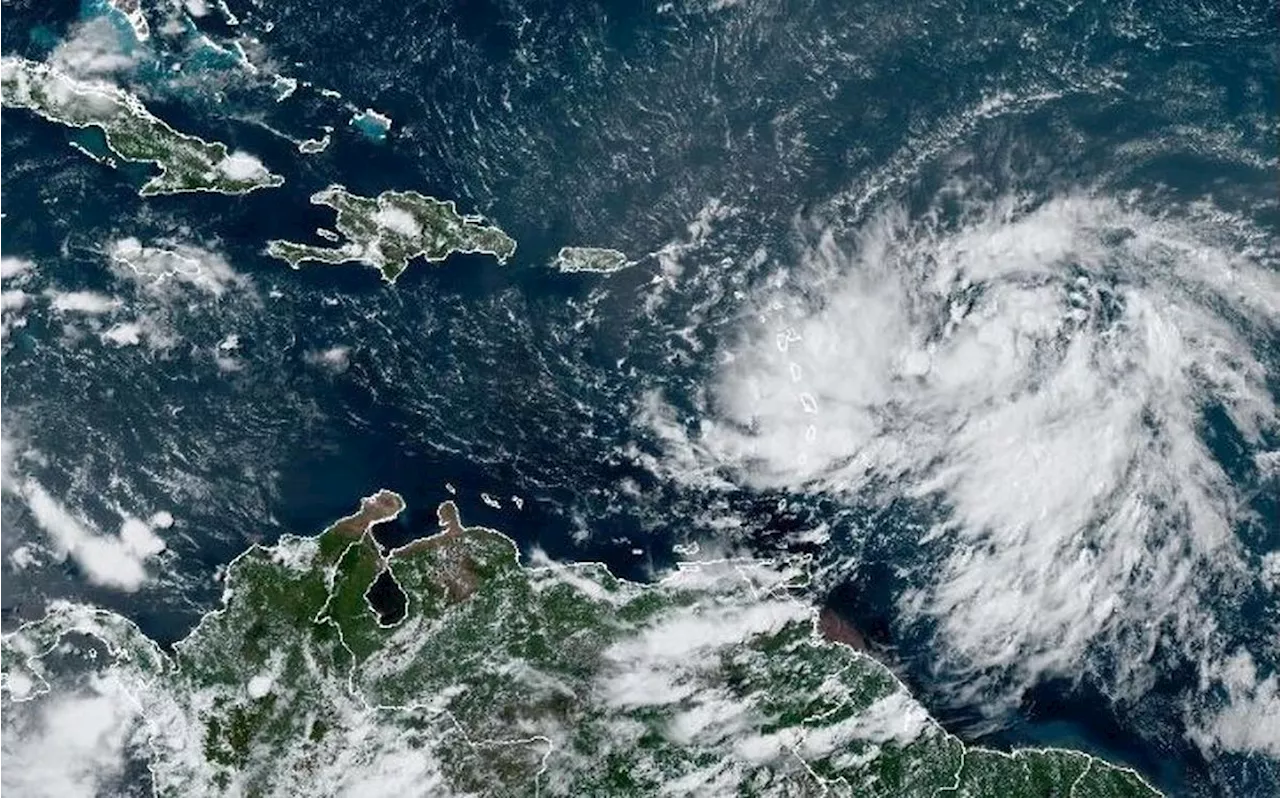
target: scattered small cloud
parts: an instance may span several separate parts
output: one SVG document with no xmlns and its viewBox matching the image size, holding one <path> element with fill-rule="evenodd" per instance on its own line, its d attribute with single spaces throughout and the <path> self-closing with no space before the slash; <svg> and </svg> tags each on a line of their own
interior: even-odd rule
<svg viewBox="0 0 1280 798">
<path fill-rule="evenodd" d="M 44 294 L 50 301 L 51 308 L 60 313 L 78 313 L 96 315 L 108 313 L 121 307 L 122 301 L 102 293 L 91 291 L 74 291 L 62 292 L 52 289 L 47 289 Z"/>
<path fill-rule="evenodd" d="M 304 356 L 304 360 L 309 364 L 337 373 L 345 372 L 349 368 L 351 347 L 343 345 L 338 345 L 326 349 L 309 351 Z"/>
<path fill-rule="evenodd" d="M 233 373 L 242 370 L 244 365 L 240 360 L 234 357 L 221 354 L 216 354 L 214 358 L 215 364 L 220 371 L 226 373 Z"/>
<path fill-rule="evenodd" d="M 38 547 L 28 544 L 22 544 L 13 549 L 8 558 L 10 564 L 13 570 L 18 571 L 25 570 L 40 563 L 39 551 Z"/>
<path fill-rule="evenodd" d="M 1273 758 L 1280 758 L 1280 675 L 1274 671 L 1264 675 L 1249 652 L 1240 650 L 1218 667 L 1215 675 L 1227 694 L 1227 703 L 1206 723 L 1192 722 L 1189 736 L 1209 756 L 1216 750 L 1261 753 Z"/>
<path fill-rule="evenodd" d="M 407 237 L 416 238 L 421 235 L 422 231 L 420 225 L 411 213 L 401 208 L 388 206 L 379 209 L 374 216 L 374 221 L 380 226 L 391 230 Z"/>
<path fill-rule="evenodd" d="M 142 325 L 138 322 L 128 322 L 114 325 L 100 335 L 103 341 L 116 347 L 135 346 L 141 342 L 143 330 Z"/>
<path fill-rule="evenodd" d="M 31 296 L 20 289 L 0 291 L 0 341 L 8 340 L 10 330 L 26 326 L 26 316 L 20 312 L 27 306 Z"/>
<path fill-rule="evenodd" d="M 191 285 L 215 296 L 221 296 L 231 289 L 246 288 L 251 284 L 248 278 L 236 272 L 221 254 L 195 246 L 162 241 L 153 246 L 144 245 L 135 237 L 126 237 L 113 242 L 108 249 L 113 271 L 121 279 L 143 285 L 147 292 L 156 295 L 165 295 L 173 292 L 177 286 L 184 284 Z"/>
</svg>

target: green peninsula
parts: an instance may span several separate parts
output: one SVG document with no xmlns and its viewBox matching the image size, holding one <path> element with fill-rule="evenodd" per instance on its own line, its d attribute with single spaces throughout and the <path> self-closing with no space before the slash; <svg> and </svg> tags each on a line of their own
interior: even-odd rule
<svg viewBox="0 0 1280 798">
<path fill-rule="evenodd" d="M 27 109 L 52 122 L 76 128 L 96 127 L 102 131 L 107 148 L 121 160 L 156 164 L 160 172 L 139 189 L 143 196 L 199 191 L 241 195 L 257 189 L 282 185 L 284 178 L 268 171 L 256 157 L 243 152 L 229 152 L 224 144 L 180 133 L 152 114 L 138 98 L 112 85 L 77 80 L 46 64 L 6 55 L 0 63 L 0 93 L 4 106 Z M 102 159 L 114 166 L 112 157 Z"/>
<path fill-rule="evenodd" d="M 298 268 L 305 260 L 334 265 L 352 262 L 364 263 L 378 269 L 386 283 L 394 283 L 414 258 L 422 257 L 428 262 L 440 262 L 453 253 L 478 253 L 494 255 L 502 264 L 515 252 L 516 242 L 499 228 L 484 224 L 480 217 L 459 214 L 453 201 L 435 199 L 412 191 L 386 191 L 375 197 L 364 197 L 353 194 L 340 185 L 333 185 L 311 196 L 311 203 L 333 208 L 337 213 L 335 227 L 348 241 L 335 248 L 277 240 L 268 241 L 267 253 Z"/>
<path fill-rule="evenodd" d="M 655 585 L 628 584 L 597 564 L 522 566 L 512 540 L 490 529 L 463 527 L 451 501 L 438 507 L 439 532 L 388 552 L 371 536 L 374 525 L 399 515 L 405 502 L 383 490 L 316 537 L 284 537 L 276 546 L 251 548 L 229 566 L 223 603 L 168 655 L 120 616 L 79 605 L 57 604 L 45 619 L 25 626 L 2 639 L 5 718 L 66 689 L 48 663 L 78 645 L 95 647 L 93 688 L 136 710 L 158 796 L 424 795 L 513 796 L 918 796 L 1080 798 L 1157 795 L 1134 773 L 1081 753 L 1049 749 L 1002 753 L 969 746 L 943 731 L 885 667 L 863 654 L 819 635 L 814 611 L 790 593 L 806 577 L 800 564 L 732 560 L 689 564 Z"/>
</svg>

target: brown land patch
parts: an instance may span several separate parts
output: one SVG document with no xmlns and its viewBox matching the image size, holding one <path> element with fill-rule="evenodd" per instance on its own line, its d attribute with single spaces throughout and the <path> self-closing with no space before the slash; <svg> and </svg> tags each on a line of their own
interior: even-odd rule
<svg viewBox="0 0 1280 798">
<path fill-rule="evenodd" d="M 841 643 L 861 652 L 867 652 L 869 647 L 866 639 L 858 629 L 838 615 L 835 611 L 828 607 L 824 607 L 820 612 L 817 624 L 818 630 L 822 637 L 833 642 Z"/>
<path fill-rule="evenodd" d="M 356 513 L 338 520 L 325 531 L 342 537 L 355 540 L 360 538 L 375 524 L 394 519 L 405 509 L 405 502 L 399 494 L 385 489 L 361 500 L 360 507 Z"/>
</svg>

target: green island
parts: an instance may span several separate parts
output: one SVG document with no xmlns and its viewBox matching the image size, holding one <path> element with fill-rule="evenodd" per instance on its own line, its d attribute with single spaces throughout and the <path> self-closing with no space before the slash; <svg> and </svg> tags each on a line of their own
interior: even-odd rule
<svg viewBox="0 0 1280 798">
<path fill-rule="evenodd" d="M 586 272 L 611 273 L 624 269 L 631 264 L 625 254 L 613 249 L 589 247 L 565 247 L 560 249 L 552 265 L 566 273 Z"/>
<path fill-rule="evenodd" d="M 100 128 L 108 150 L 121 160 L 154 164 L 160 171 L 139 189 L 142 196 L 201 191 L 237 195 L 283 184 L 284 178 L 268 171 L 256 157 L 242 152 L 229 152 L 226 145 L 181 133 L 148 111 L 138 98 L 114 86 L 75 79 L 47 64 L 5 55 L 0 63 L 0 94 L 4 106 L 27 109 L 49 121 L 75 128 Z M 102 161 L 114 166 L 112 157 Z"/>
<path fill-rule="evenodd" d="M 156 794 L 167 796 L 241 795 L 698 796 L 923 796 L 1071 798 L 1159 795 L 1133 772 L 1085 754 L 1052 748 L 1000 752 L 969 746 L 942 730 L 885 667 L 863 653 L 822 636 L 816 612 L 791 594 L 805 577 L 803 563 L 736 561 L 689 563 L 653 586 L 624 582 L 597 564 L 521 564 L 514 541 L 491 529 L 463 527 L 452 501 L 438 507 L 439 532 L 386 552 L 371 531 L 405 509 L 398 494 L 384 490 L 363 500 L 358 511 L 313 537 L 284 536 L 275 546 L 253 546 L 228 566 L 223 603 L 167 654 L 121 616 L 82 605 L 56 604 L 47 616 L 2 638 L 4 701 L 40 701 L 62 689 L 46 660 L 83 640 L 95 641 L 97 684 L 115 685 L 138 708 Z"/>
<path fill-rule="evenodd" d="M 484 224 L 481 217 L 459 214 L 453 201 L 435 199 L 412 191 L 386 191 L 373 198 L 355 195 L 340 185 L 332 185 L 310 197 L 311 204 L 329 206 L 337 212 L 335 227 L 348 241 L 339 247 L 318 246 L 279 240 L 268 241 L 267 253 L 288 263 L 295 269 L 307 261 L 334 265 L 355 262 L 363 263 L 377 268 L 386 282 L 394 283 L 413 259 L 421 256 L 428 262 L 440 262 L 453 253 L 477 253 L 493 255 L 503 264 L 515 252 L 516 242 L 499 228 Z"/>
</svg>

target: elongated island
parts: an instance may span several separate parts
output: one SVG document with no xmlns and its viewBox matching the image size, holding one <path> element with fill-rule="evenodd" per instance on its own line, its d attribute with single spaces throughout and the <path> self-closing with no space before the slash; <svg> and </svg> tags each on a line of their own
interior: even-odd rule
<svg viewBox="0 0 1280 798">
<path fill-rule="evenodd" d="M 29 110 L 49 121 L 74 128 L 100 128 L 111 155 L 100 159 L 114 166 L 114 159 L 154 164 L 160 173 L 146 182 L 138 192 L 144 196 L 190 192 L 240 194 L 284 184 L 284 178 L 269 171 L 256 157 L 244 152 L 229 152 L 226 145 L 179 132 L 151 113 L 137 97 L 113 85 L 76 79 L 47 64 L 5 55 L 0 63 L 0 94 L 4 106 Z"/>
</svg>

